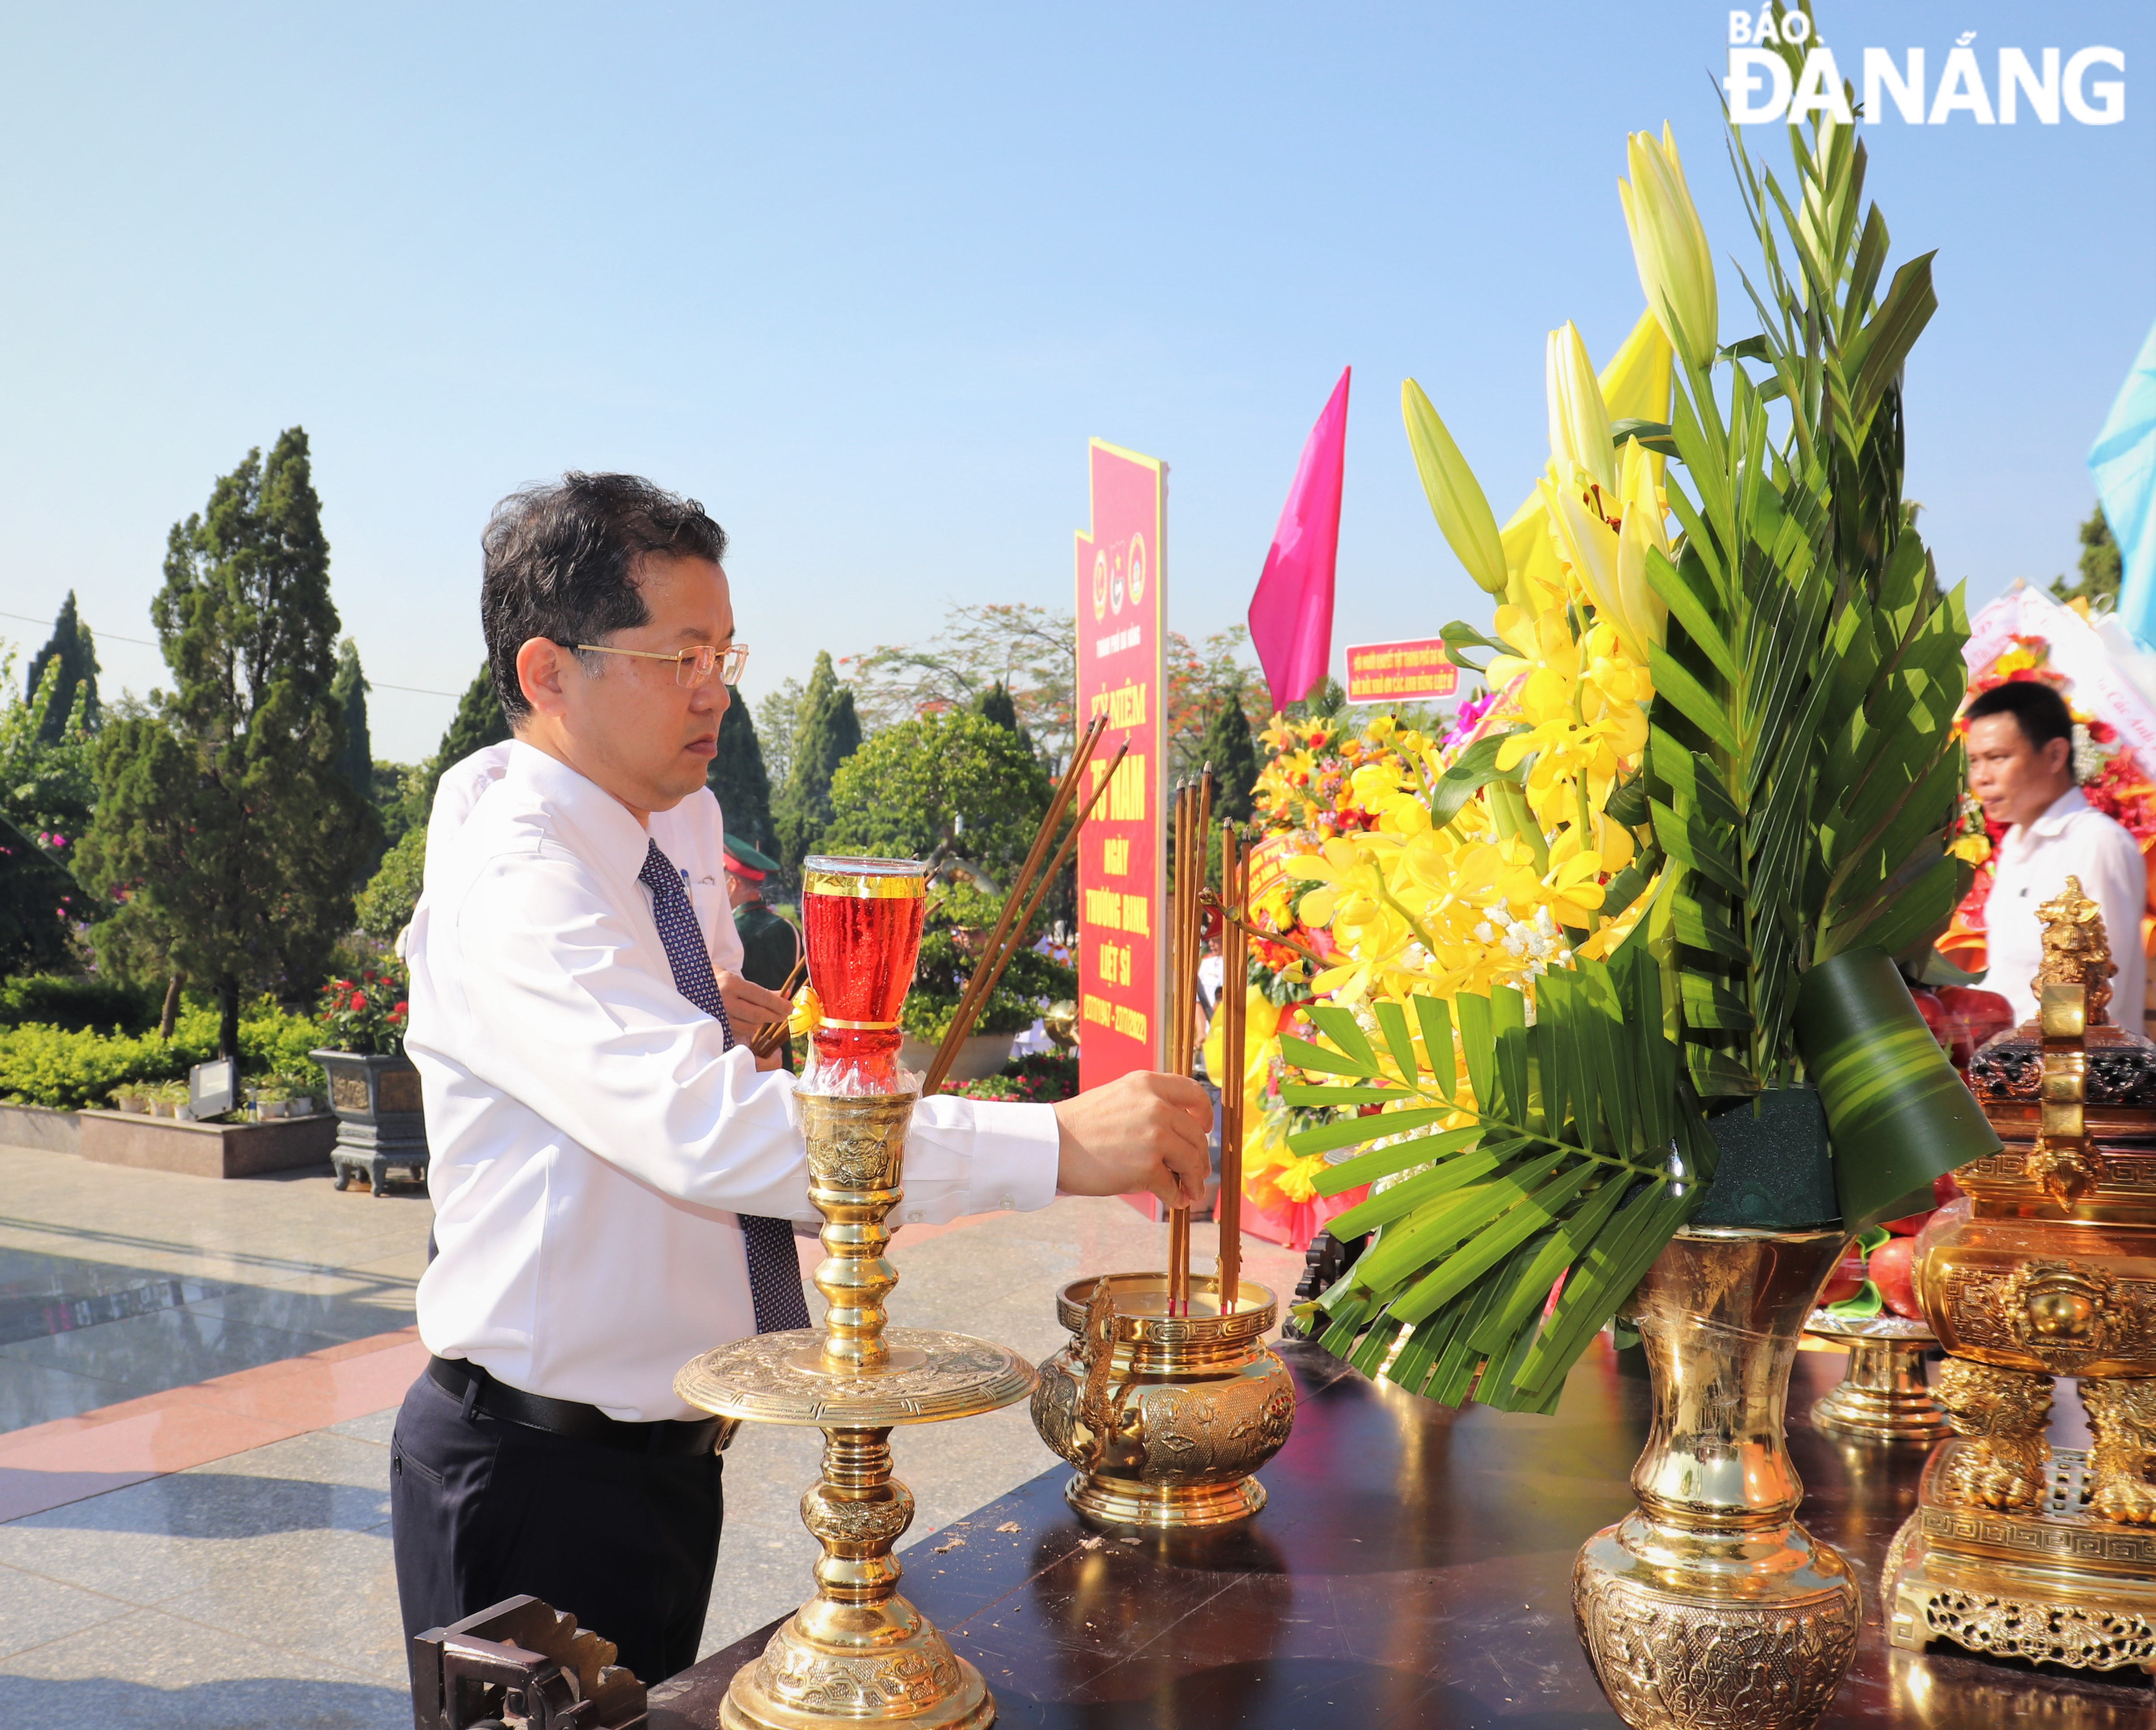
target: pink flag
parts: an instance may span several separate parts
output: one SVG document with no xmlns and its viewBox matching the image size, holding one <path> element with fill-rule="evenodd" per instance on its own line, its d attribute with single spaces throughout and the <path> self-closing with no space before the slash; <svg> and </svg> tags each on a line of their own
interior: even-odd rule
<svg viewBox="0 0 2156 1730">
<path fill-rule="evenodd" d="M 1329 661 L 1336 557 L 1342 491 L 1344 448 L 1351 367 L 1345 369 L 1306 441 L 1248 613 L 1250 632 L 1276 711 L 1307 695 L 1327 675 Z"/>
</svg>

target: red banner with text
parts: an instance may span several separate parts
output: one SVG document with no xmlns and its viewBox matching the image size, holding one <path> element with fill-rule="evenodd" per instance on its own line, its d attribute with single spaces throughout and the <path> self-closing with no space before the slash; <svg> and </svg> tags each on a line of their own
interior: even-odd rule
<svg viewBox="0 0 2156 1730">
<path fill-rule="evenodd" d="M 1130 747 L 1106 794 L 1087 824 L 1078 848 L 1081 1087 L 1090 1090 L 1129 1071 L 1159 1068 L 1163 981 L 1158 960 L 1166 863 L 1161 838 L 1166 465 L 1096 439 L 1089 443 L 1091 531 L 1076 534 L 1077 701 L 1081 723 L 1106 713 L 1109 725 L 1091 763 L 1095 786 L 1126 740 Z"/>
<path fill-rule="evenodd" d="M 1441 638 L 1349 645 L 1347 649 L 1347 701 L 1353 705 L 1397 704 L 1452 697 L 1457 690 L 1458 669 L 1450 660 Z"/>
</svg>

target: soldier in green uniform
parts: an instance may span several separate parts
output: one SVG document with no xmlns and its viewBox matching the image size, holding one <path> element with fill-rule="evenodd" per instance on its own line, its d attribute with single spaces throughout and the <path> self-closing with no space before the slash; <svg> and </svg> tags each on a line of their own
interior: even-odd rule
<svg viewBox="0 0 2156 1730">
<path fill-rule="evenodd" d="M 780 869 L 777 862 L 729 833 L 723 839 L 724 865 L 730 904 L 743 952 L 741 976 L 773 992 L 785 989 L 793 970 L 803 951 L 798 929 L 766 905 L 762 896 L 766 878 Z M 789 1035 L 780 1046 L 787 1070 L 793 1069 Z"/>
</svg>

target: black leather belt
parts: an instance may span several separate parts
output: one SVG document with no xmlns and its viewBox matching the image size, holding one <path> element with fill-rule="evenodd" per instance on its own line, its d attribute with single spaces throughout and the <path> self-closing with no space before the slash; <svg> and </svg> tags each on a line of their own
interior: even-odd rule
<svg viewBox="0 0 2156 1730">
<path fill-rule="evenodd" d="M 427 1372 L 431 1380 L 453 1397 L 501 1419 L 625 1452 L 672 1456 L 704 1455 L 718 1450 L 731 1436 L 732 1425 L 718 1418 L 636 1423 L 613 1419 L 594 1406 L 533 1394 L 499 1382 L 481 1367 L 465 1361 L 430 1357 Z"/>
</svg>

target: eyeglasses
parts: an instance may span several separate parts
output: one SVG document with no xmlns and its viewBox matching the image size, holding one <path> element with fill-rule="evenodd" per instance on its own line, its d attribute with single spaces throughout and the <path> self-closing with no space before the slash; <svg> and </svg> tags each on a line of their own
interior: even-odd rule
<svg viewBox="0 0 2156 1730">
<path fill-rule="evenodd" d="M 672 662 L 675 665 L 677 685 L 693 690 L 708 682 L 716 670 L 722 684 L 731 687 L 737 684 L 750 652 L 747 645 L 735 644 L 723 649 L 706 644 L 672 653 L 645 651 L 592 644 L 566 644 L 580 653 L 593 652 Z"/>
</svg>

